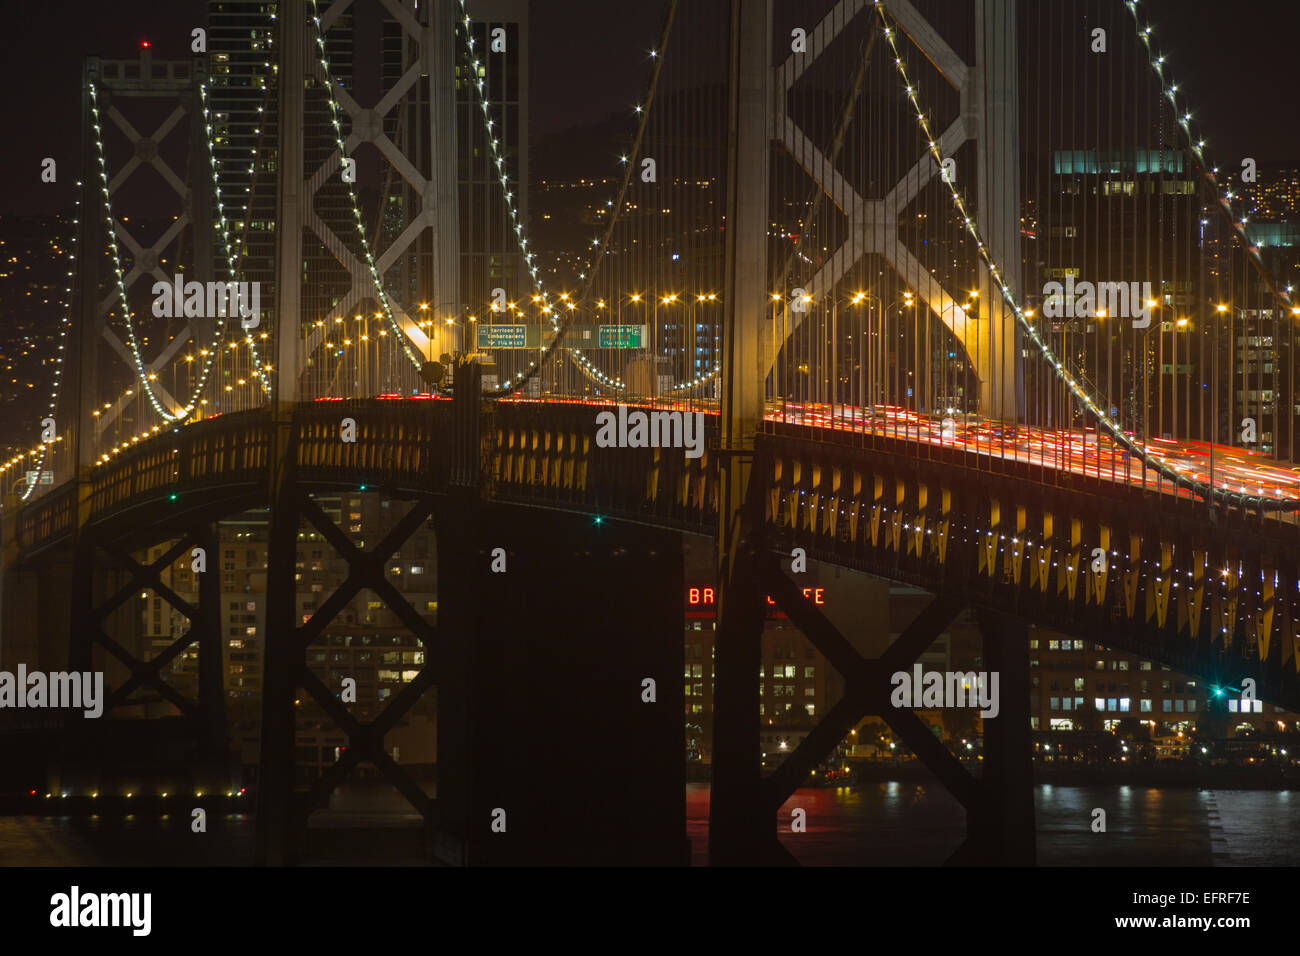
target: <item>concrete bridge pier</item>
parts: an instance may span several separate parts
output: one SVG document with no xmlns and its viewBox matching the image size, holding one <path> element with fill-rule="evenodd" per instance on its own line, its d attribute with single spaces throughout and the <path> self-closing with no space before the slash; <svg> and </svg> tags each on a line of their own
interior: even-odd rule
<svg viewBox="0 0 1300 956">
<path fill-rule="evenodd" d="M 994 865 L 1033 866 L 1036 862 L 1036 835 L 1033 796 L 1033 760 L 1030 724 L 1030 688 L 1028 630 L 1022 618 L 978 608 L 976 615 L 984 645 L 983 672 L 998 673 L 997 716 L 983 718 L 984 757 L 982 778 L 973 804 L 968 807 L 967 838 L 948 863 L 955 865 Z"/>
<path fill-rule="evenodd" d="M 438 761 L 434 856 L 451 865 L 686 865 L 683 660 L 684 569 L 680 534 L 596 517 L 491 501 L 491 474 L 482 467 L 495 433 L 481 403 L 479 365 L 457 365 L 450 490 L 436 510 L 438 562 Z"/>
<path fill-rule="evenodd" d="M 483 502 L 471 507 L 451 498 L 438 516 L 438 631 L 442 653 L 438 669 L 437 859 L 455 865 L 688 865 L 685 801 L 683 658 L 684 572 L 679 534 L 576 515 Z"/>
</svg>

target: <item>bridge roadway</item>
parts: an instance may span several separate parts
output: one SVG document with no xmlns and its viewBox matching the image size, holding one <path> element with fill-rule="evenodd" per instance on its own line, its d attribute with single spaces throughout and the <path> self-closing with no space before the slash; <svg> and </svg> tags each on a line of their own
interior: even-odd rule
<svg viewBox="0 0 1300 956">
<path fill-rule="evenodd" d="M 910 584 L 1081 638 L 1123 649 L 1225 687 L 1254 677 L 1260 698 L 1300 711 L 1300 553 L 1294 516 L 1222 504 L 1215 508 L 1117 456 L 1096 436 L 971 423 L 947 425 L 895 409 L 860 410 L 809 406 L 770 416 L 754 445 L 767 525 L 779 550 L 801 545 L 815 559 Z M 5 522 L 6 554 L 21 567 L 67 559 L 78 511 L 97 536 L 131 550 L 161 543 L 201 524 L 267 505 L 273 422 L 268 408 L 219 416 L 138 442 L 94 468 L 86 486 L 66 483 L 27 503 Z M 483 497 L 499 502 L 568 511 L 710 535 L 716 534 L 718 421 L 706 415 L 706 451 L 695 460 L 672 448 L 600 448 L 595 444 L 597 402 L 505 400 L 483 405 L 479 475 Z M 305 402 L 292 409 L 292 452 L 298 484 L 311 493 L 364 488 L 402 499 L 444 494 L 452 484 L 452 401 L 367 399 Z M 1226 465 L 1243 469 L 1236 479 L 1295 495 L 1296 472 L 1265 467 L 1236 449 Z M 1197 473 L 1194 446 L 1165 448 L 1166 457 Z M 356 442 L 343 443 L 339 429 L 345 416 L 356 420 Z"/>
</svg>

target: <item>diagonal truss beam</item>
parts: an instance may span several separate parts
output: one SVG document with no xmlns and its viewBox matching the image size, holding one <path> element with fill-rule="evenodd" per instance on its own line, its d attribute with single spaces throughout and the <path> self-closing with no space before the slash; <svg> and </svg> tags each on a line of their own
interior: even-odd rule
<svg viewBox="0 0 1300 956">
<path fill-rule="evenodd" d="M 916 11 L 910 0 L 881 0 L 881 3 L 901 29 L 953 88 L 963 92 L 970 83 L 970 68 L 943 39 L 928 21 Z"/>
<path fill-rule="evenodd" d="M 859 720 L 868 715 L 880 716 L 924 762 L 968 810 L 978 805 L 980 787 L 953 754 L 927 729 L 914 712 L 889 706 L 889 675 L 912 664 L 959 612 L 960 606 L 937 596 L 877 660 L 864 659 L 822 612 L 803 598 L 801 590 L 783 574 L 773 553 L 765 552 L 758 560 L 761 581 L 773 600 L 845 679 L 845 694 L 774 771 L 763 780 L 765 803 L 774 813 Z"/>
<path fill-rule="evenodd" d="M 840 0 L 835 6 L 814 28 L 808 39 L 808 51 L 803 54 L 790 54 L 785 61 L 777 70 L 775 88 L 781 98 L 822 54 L 839 34 L 845 25 L 867 7 L 867 0 Z"/>
<path fill-rule="evenodd" d="M 161 573 L 190 548 L 196 539 L 192 534 L 179 539 L 156 560 L 147 564 L 137 561 L 127 552 L 108 544 L 98 546 L 112 561 L 128 573 L 128 582 L 99 606 L 92 608 L 89 619 L 92 639 L 128 667 L 130 675 L 122 684 L 108 693 L 104 706 L 105 712 L 125 703 L 138 688 L 152 688 L 188 716 L 195 716 L 199 711 L 199 703 L 175 691 L 162 677 L 162 669 L 201 638 L 200 610 L 179 596 L 161 580 Z M 105 632 L 102 625 L 104 619 L 141 589 L 151 589 L 188 620 L 188 628 L 161 652 L 147 661 L 138 658 Z"/>
<path fill-rule="evenodd" d="M 785 94 L 867 4 L 858 0 L 842 0 L 819 22 L 809 39 L 809 53 L 791 55 L 774 72 L 779 95 L 773 135 L 848 219 L 848 236 L 806 285 L 804 291 L 815 299 L 829 295 L 838 283 L 866 254 L 879 254 L 905 281 L 916 285 L 921 302 L 952 331 L 976 367 L 985 350 L 981 341 L 984 324 L 968 318 L 953 295 L 949 294 L 897 236 L 897 218 L 939 171 L 926 152 L 880 201 L 867 201 L 855 189 L 784 110 Z M 972 89 L 972 71 L 907 0 L 881 0 L 895 21 L 966 103 Z M 769 349 L 764 368 L 772 372 L 784 342 L 802 323 L 805 313 L 793 311 L 785 298 L 772 335 L 768 336 Z M 937 144 L 942 155 L 950 155 L 975 134 L 963 114 L 948 125 Z"/>
<path fill-rule="evenodd" d="M 130 251 L 133 265 L 123 277 L 123 284 L 128 291 L 142 276 L 151 275 L 159 281 L 171 282 L 172 277 L 165 275 L 160 267 L 162 256 L 185 228 L 193 225 L 192 205 L 200 191 L 189 189 L 184 182 L 169 166 L 157 147 L 194 108 L 186 101 L 177 103 L 149 137 L 144 137 L 111 100 L 104 112 L 124 135 L 132 148 L 132 154 L 109 182 L 109 195 L 114 197 L 133 174 L 146 166 L 152 167 L 182 200 L 182 211 L 151 246 L 146 247 L 134 237 L 121 219 L 114 219 L 112 226 L 116 241 Z M 192 339 L 197 343 L 201 331 L 195 322 L 187 319 L 159 356 L 142 362 L 146 375 L 152 376 L 168 365 L 185 342 Z M 135 397 L 123 392 L 94 419 L 94 434 L 96 443 Z M 100 326 L 103 340 L 133 374 L 135 370 L 134 354 L 104 321 Z M 160 382 L 151 379 L 151 387 L 163 405 L 173 414 L 178 414 L 183 406 Z M 114 288 L 99 304 L 98 315 L 105 316 L 116 307 L 127 308 Z"/>
<path fill-rule="evenodd" d="M 315 809 L 324 806 L 330 792 L 345 781 L 350 770 L 364 760 L 370 760 L 428 821 L 433 819 L 434 805 L 427 795 L 383 749 L 383 738 L 436 682 L 433 660 L 440 645 L 438 631 L 418 614 L 407 599 L 387 580 L 383 569 L 389 557 L 432 515 L 432 501 L 417 501 L 370 552 L 358 549 L 310 496 L 301 496 L 301 513 L 349 565 L 348 577 L 306 623 L 296 629 L 295 638 L 304 650 L 341 611 L 362 587 L 370 587 L 402 620 L 426 649 L 426 662 L 413 681 L 409 682 L 372 722 L 364 724 L 357 720 L 308 667 L 304 667 L 297 680 L 346 734 L 350 745 L 315 783 L 298 807 L 300 824 Z"/>
<path fill-rule="evenodd" d="M 332 91 L 342 113 L 348 117 L 350 130 L 344 140 L 344 149 L 350 153 L 363 143 L 371 143 L 421 199 L 422 208 L 398 237 L 375 259 L 380 277 L 411 247 L 422 233 L 437 228 L 432 185 L 384 131 L 383 120 L 428 70 L 427 46 L 435 42 L 434 28 L 423 26 L 405 5 L 389 0 L 380 2 L 420 53 L 372 109 L 362 108 L 348 90 L 336 85 Z M 312 209 L 312 199 L 339 167 L 341 157 L 332 153 L 307 177 L 307 225 L 350 276 L 351 288 L 323 319 L 323 325 L 310 327 L 305 344 L 306 356 L 314 353 L 327 338 L 335 318 L 344 317 L 363 299 L 376 297 L 374 278 L 365 264 Z M 401 304 L 391 298 L 395 323 L 417 353 L 430 355 L 443 329 L 438 325 L 427 334 Z M 352 4 L 353 0 L 336 0 L 320 15 L 320 31 L 326 33 Z M 314 56 L 309 61 L 309 73 L 324 87 L 328 82 L 324 68 Z"/>
</svg>

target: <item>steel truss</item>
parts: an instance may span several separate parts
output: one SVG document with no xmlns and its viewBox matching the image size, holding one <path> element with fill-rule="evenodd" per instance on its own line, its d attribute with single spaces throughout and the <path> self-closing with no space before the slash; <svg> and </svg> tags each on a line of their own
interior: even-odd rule
<svg viewBox="0 0 1300 956">
<path fill-rule="evenodd" d="M 435 804 L 383 748 L 384 738 L 436 682 L 436 661 L 441 654 L 438 630 L 427 622 L 384 575 L 387 560 L 433 515 L 432 499 L 418 498 L 410 509 L 371 551 L 355 546 L 304 489 L 294 488 L 278 499 L 272 518 L 268 588 L 284 589 L 273 602 L 269 598 L 263 696 L 263 727 L 257 827 L 257 861 L 282 866 L 298 857 L 300 840 L 311 812 L 327 807 L 329 796 L 361 762 L 371 762 L 419 813 L 430 833 L 436 822 Z M 307 648 L 365 587 L 371 589 L 425 647 L 425 662 L 417 675 L 371 722 L 358 721 L 305 663 Z M 298 626 L 293 619 L 297 532 L 301 518 L 317 529 L 348 567 L 347 577 L 307 622 Z M 297 791 L 294 698 L 299 689 L 305 690 L 348 737 L 348 745 L 336 761 L 307 791 Z"/>
<path fill-rule="evenodd" d="M 986 754 L 983 777 L 977 780 L 911 710 L 890 705 L 891 674 L 911 667 L 965 606 L 941 591 L 879 658 L 866 659 L 782 571 L 761 520 L 763 491 L 751 476 L 751 495 L 746 507 L 737 566 L 717 635 L 714 740 L 714 788 L 710 803 L 710 862 L 715 865 L 790 864 L 794 858 L 777 842 L 772 820 L 778 810 L 859 721 L 868 716 L 881 717 L 967 810 L 967 838 L 950 859 L 953 864 L 1033 864 L 1035 843 L 1030 736 L 1027 626 L 1019 618 L 985 609 L 977 610 L 988 669 L 1000 672 L 1000 713 L 985 724 Z M 845 679 L 844 695 L 775 771 L 764 777 L 761 772 L 758 680 L 766 594 L 794 623 Z M 771 463 L 759 460 L 751 475 L 771 474 Z"/>
</svg>

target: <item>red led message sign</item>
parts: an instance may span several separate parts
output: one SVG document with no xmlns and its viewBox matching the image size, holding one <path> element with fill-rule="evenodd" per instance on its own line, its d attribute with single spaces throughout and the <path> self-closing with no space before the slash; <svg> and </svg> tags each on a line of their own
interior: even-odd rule
<svg viewBox="0 0 1300 956">
<path fill-rule="evenodd" d="M 688 608 L 700 609 L 713 606 L 716 602 L 716 589 L 712 587 L 690 587 L 687 591 L 687 600 Z M 825 588 L 819 587 L 815 588 L 802 588 L 802 596 L 816 605 L 825 605 Z M 766 601 L 769 606 L 775 606 L 775 601 L 768 595 Z"/>
</svg>

